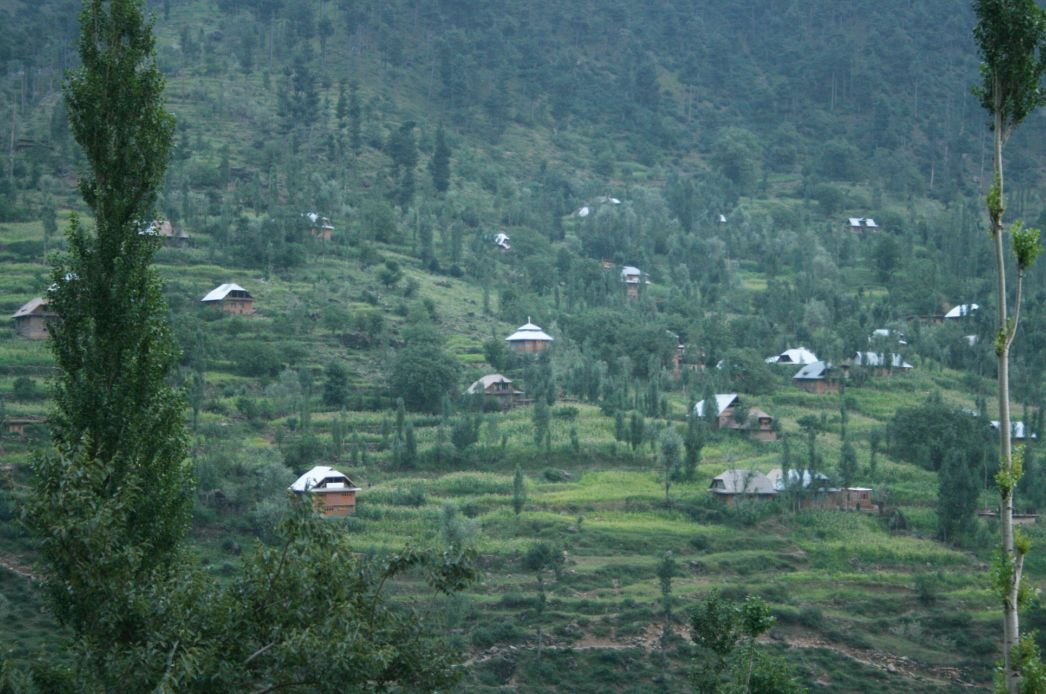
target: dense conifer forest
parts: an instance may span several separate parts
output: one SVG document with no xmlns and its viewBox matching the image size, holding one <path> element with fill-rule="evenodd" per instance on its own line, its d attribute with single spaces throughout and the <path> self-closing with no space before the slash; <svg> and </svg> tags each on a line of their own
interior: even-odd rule
<svg viewBox="0 0 1046 694">
<path fill-rule="evenodd" d="M 451 0 L 160 0 L 148 3 L 165 108 L 174 118 L 168 163 L 142 233 L 158 236 L 155 267 L 176 352 L 164 387 L 184 417 L 184 467 L 192 473 L 186 542 L 166 562 L 193 568 L 168 578 L 174 619 L 137 658 L 181 677 L 172 691 L 228 686 L 338 692 L 345 682 L 296 681 L 298 648 L 324 654 L 355 622 L 391 620 L 330 658 L 359 668 L 361 689 L 387 683 L 455 691 L 706 691 L 729 682 L 756 691 L 949 691 L 990 686 L 1001 655 L 1002 617 L 992 578 L 999 538 L 996 268 L 984 199 L 993 181 L 993 130 L 973 86 L 981 84 L 973 7 L 949 0 L 509 3 Z M 0 337 L 0 692 L 69 679 L 82 643 L 75 623 L 55 617 L 41 558 L 40 462 L 67 431 L 61 354 L 16 326 L 15 315 L 76 273 L 52 271 L 52 260 L 70 257 L 69 225 L 104 226 L 76 183 L 90 168 L 70 120 L 66 75 L 80 66 L 78 1 L 0 2 L 0 306 L 12 319 Z M 1046 511 L 1046 471 L 1036 445 L 1045 430 L 1046 268 L 1028 268 L 1009 366 L 1010 400 L 1024 472 L 1013 503 L 1021 521 Z M 1046 226 L 1046 110 L 1031 112 L 1006 144 L 1006 221 Z M 317 520 L 294 505 L 288 487 L 315 466 L 333 466 L 359 487 L 353 514 Z M 1046 627 L 1038 590 L 1046 584 L 1046 525 L 1029 522 L 1022 631 Z M 243 641 L 225 653 L 251 671 L 235 681 L 209 648 L 240 633 Z M 325 597 L 295 613 L 264 601 L 271 592 Z M 767 477 L 766 494 L 719 494 L 709 487 Z M 551 340 L 529 353 L 508 338 L 530 323 Z M 200 301 L 249 293 L 249 310 Z M 129 667 L 143 690 L 159 687 L 151 669 Z M 394 658 L 366 650 L 372 644 L 410 643 Z M 410 671 L 410 654 L 435 654 L 430 671 Z M 794 363 L 800 347 L 821 365 Z M 265 584 L 286 566 L 306 567 Z"/>
</svg>

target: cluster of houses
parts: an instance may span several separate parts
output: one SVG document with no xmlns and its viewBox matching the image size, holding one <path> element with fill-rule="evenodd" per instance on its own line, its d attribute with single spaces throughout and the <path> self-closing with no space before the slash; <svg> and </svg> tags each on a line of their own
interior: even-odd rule
<svg viewBox="0 0 1046 694">
<path fill-rule="evenodd" d="M 776 468 L 765 474 L 751 469 L 729 469 L 714 477 L 709 487 L 709 492 L 727 506 L 731 506 L 741 499 L 750 499 L 760 501 L 770 501 L 788 492 L 797 492 L 794 496 L 800 509 L 836 509 L 866 511 L 873 511 L 878 509 L 872 498 L 873 489 L 865 487 L 831 487 L 828 477 L 820 473 L 811 474 L 807 471 L 789 470 L 787 476 L 781 468 Z"/>
<path fill-rule="evenodd" d="M 48 325 L 58 317 L 48 306 L 48 300 L 43 297 L 35 297 L 17 310 L 11 317 L 14 322 L 16 334 L 27 339 L 46 339 L 48 335 Z M 228 283 L 218 286 L 203 297 L 201 303 L 216 310 L 237 315 L 248 315 L 254 313 L 253 298 L 249 292 L 238 284 Z"/>
</svg>

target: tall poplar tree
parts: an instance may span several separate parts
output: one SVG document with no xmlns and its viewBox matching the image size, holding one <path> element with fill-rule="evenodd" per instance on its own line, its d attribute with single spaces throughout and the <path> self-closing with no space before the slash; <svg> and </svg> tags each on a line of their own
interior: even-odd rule
<svg viewBox="0 0 1046 694">
<path fill-rule="evenodd" d="M 995 347 L 998 363 L 998 383 L 1000 446 L 999 468 L 996 478 L 1001 498 L 1001 553 L 996 576 L 1004 613 L 1004 676 L 1006 690 L 1012 694 L 1022 691 L 1022 662 L 1031 652 L 1030 642 L 1022 644 L 1019 628 L 1019 609 L 1023 563 L 1030 542 L 1013 527 L 1013 495 L 1022 473 L 1022 450 L 1013 451 L 1009 396 L 1009 353 L 1018 326 L 1024 275 L 1042 250 L 1037 229 L 1025 228 L 1018 220 L 1009 230 L 1016 262 L 1017 275 L 1012 314 L 1008 309 L 1005 250 L 1003 147 L 1018 125 L 1036 108 L 1046 102 L 1046 94 L 1041 85 L 1046 66 L 1046 13 L 1032 0 L 977 0 L 975 7 L 978 21 L 974 33 L 981 57 L 982 84 L 974 90 L 991 118 L 991 129 L 994 136 L 992 185 L 986 197 L 991 236 L 996 262 L 998 314 Z"/>
<path fill-rule="evenodd" d="M 68 254 L 55 263 L 48 299 L 59 320 L 51 327 L 51 345 L 58 370 L 50 423 L 54 451 L 37 460 L 35 493 L 28 503 L 27 518 L 39 538 L 51 608 L 60 622 L 71 628 L 99 672 L 110 649 L 141 640 L 149 628 L 141 592 L 168 574 L 190 519 L 191 502 L 184 397 L 167 382 L 177 355 L 158 276 L 150 264 L 160 243 L 148 231 L 156 190 L 162 181 L 171 148 L 175 119 L 162 108 L 163 79 L 155 63 L 153 35 L 138 0 L 88 0 L 81 11 L 80 67 L 70 74 L 64 90 L 72 131 L 89 164 L 78 186 L 95 219 L 92 227 L 74 217 L 68 230 Z"/>
</svg>

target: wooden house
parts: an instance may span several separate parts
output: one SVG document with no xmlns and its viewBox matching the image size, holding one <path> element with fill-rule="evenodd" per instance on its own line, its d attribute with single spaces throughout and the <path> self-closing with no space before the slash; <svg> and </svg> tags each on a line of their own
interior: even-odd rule
<svg viewBox="0 0 1046 694">
<path fill-rule="evenodd" d="M 638 298 L 640 286 L 643 282 L 642 273 L 639 269 L 633 266 L 623 266 L 620 276 L 625 286 L 627 299 L 633 300 Z"/>
<path fill-rule="evenodd" d="M 872 498 L 873 489 L 864 487 L 847 487 L 841 488 L 831 486 L 829 478 L 822 473 L 813 473 L 789 469 L 786 483 L 782 468 L 774 468 L 766 474 L 777 494 L 796 489 L 802 492 L 798 497 L 800 509 L 810 509 L 874 511 L 879 508 Z"/>
<path fill-rule="evenodd" d="M 302 215 L 309 220 L 309 232 L 312 237 L 320 239 L 324 241 L 330 241 L 335 228 L 329 218 L 320 215 L 314 212 L 309 212 Z"/>
<path fill-rule="evenodd" d="M 729 469 L 714 477 L 709 487 L 709 492 L 728 506 L 733 506 L 738 498 L 750 498 L 762 501 L 772 500 L 777 493 L 767 476 L 757 471 L 744 469 Z"/>
<path fill-rule="evenodd" d="M 744 421 L 738 421 L 736 417 L 737 408 L 740 403 L 739 396 L 733 393 L 715 395 L 716 418 L 714 428 L 718 430 L 730 429 L 747 433 L 758 440 L 773 441 L 778 437 L 773 429 L 773 417 L 758 408 L 750 408 Z M 705 401 L 702 400 L 695 405 L 693 412 L 694 416 L 705 417 Z"/>
<path fill-rule="evenodd" d="M 30 416 L 24 416 L 20 417 L 10 416 L 4 420 L 4 426 L 7 434 L 19 436 L 25 436 L 27 428 L 46 422 L 44 417 Z"/>
<path fill-rule="evenodd" d="M 524 392 L 517 389 L 512 386 L 513 381 L 500 374 L 488 374 L 477 380 L 466 391 L 466 395 L 495 399 L 503 409 L 508 409 L 524 396 Z"/>
<path fill-rule="evenodd" d="M 828 392 L 837 392 L 840 386 L 839 379 L 835 376 L 831 362 L 818 361 L 804 366 L 793 376 L 793 382 L 799 387 L 808 392 L 820 394 Z"/>
<path fill-rule="evenodd" d="M 253 298 L 247 290 L 237 284 L 227 283 L 217 287 L 201 299 L 201 303 L 210 306 L 219 311 L 240 315 L 245 315 L 254 313 Z"/>
<path fill-rule="evenodd" d="M 46 339 L 48 335 L 48 325 L 57 318 L 56 314 L 48 308 L 48 303 L 46 299 L 38 297 L 28 302 L 18 309 L 11 317 L 14 321 L 16 333 L 20 336 L 30 339 Z"/>
<path fill-rule="evenodd" d="M 538 326 L 532 323 L 528 316 L 528 322 L 516 330 L 513 334 L 506 338 L 511 350 L 520 353 L 531 353 L 543 351 L 548 348 L 554 339 L 546 333 Z"/>
<path fill-rule="evenodd" d="M 316 466 L 297 479 L 288 489 L 295 494 L 311 494 L 316 510 L 326 516 L 344 516 L 354 513 L 356 505 L 356 493 L 362 491 L 346 475 L 328 466 Z"/>
<path fill-rule="evenodd" d="M 188 245 L 190 236 L 184 229 L 176 230 L 170 221 L 166 220 L 155 220 L 148 225 L 145 229 L 139 232 L 145 235 L 157 236 L 162 240 L 165 246 L 172 247 L 184 247 Z"/>
</svg>

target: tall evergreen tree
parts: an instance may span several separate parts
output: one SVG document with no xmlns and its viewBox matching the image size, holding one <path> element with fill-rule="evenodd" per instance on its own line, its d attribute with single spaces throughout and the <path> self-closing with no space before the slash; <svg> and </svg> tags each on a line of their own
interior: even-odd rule
<svg viewBox="0 0 1046 694">
<path fill-rule="evenodd" d="M 429 164 L 429 170 L 435 190 L 440 193 L 444 193 L 449 189 L 450 179 L 450 149 L 446 142 L 444 129 L 441 124 L 436 133 L 435 146 Z"/>
<path fill-rule="evenodd" d="M 1046 13 L 1032 0 L 977 0 L 975 7 L 978 21 L 974 33 L 981 59 L 982 83 L 976 90 L 982 105 L 990 115 L 993 135 L 993 184 L 987 195 L 987 209 L 996 264 L 997 326 L 995 345 L 997 360 L 1000 444 L 999 471 L 996 476 L 1001 498 L 1000 523 L 1002 554 L 998 581 L 1004 608 L 1004 678 L 1007 691 L 1014 694 L 1022 690 L 1019 620 L 1018 610 L 1024 558 L 1030 543 L 1013 528 L 1013 493 L 1021 477 L 1021 456 L 1012 452 L 1009 393 L 1009 354 L 1018 326 L 1024 274 L 1042 250 L 1037 229 L 1024 228 L 1019 221 L 1012 226 L 1011 235 L 1017 270 L 1016 291 L 1012 314 L 1008 312 L 1009 297 L 1006 286 L 1006 257 L 1005 253 L 1003 147 L 1018 125 L 1046 100 L 1042 79 L 1046 69 Z"/>
<path fill-rule="evenodd" d="M 54 615 L 74 632 L 106 689 L 120 684 L 105 679 L 105 655 L 112 649 L 142 640 L 150 625 L 141 597 L 143 588 L 162 580 L 172 567 L 177 547 L 187 530 L 191 505 L 184 397 L 166 381 L 177 355 L 158 276 L 151 264 L 159 242 L 143 231 L 167 165 L 175 122 L 162 106 L 163 79 L 155 63 L 153 35 L 138 0 L 88 0 L 81 13 L 80 68 L 72 73 L 64 89 L 72 130 L 89 164 L 80 181 L 80 190 L 96 221 L 93 231 L 74 217 L 68 232 L 68 254 L 56 263 L 48 301 L 60 319 L 51 327 L 52 349 L 58 370 L 54 408 L 49 420 L 55 451 L 37 460 L 35 493 L 28 502 L 27 517 L 40 540 L 46 587 Z"/>
</svg>

